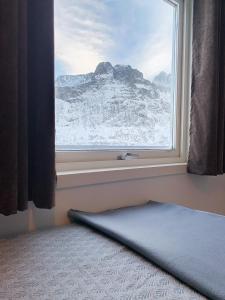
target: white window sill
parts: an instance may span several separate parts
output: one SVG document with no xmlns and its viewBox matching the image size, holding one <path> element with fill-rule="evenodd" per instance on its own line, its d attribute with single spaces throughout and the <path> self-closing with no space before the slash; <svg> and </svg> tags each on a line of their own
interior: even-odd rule
<svg viewBox="0 0 225 300">
<path fill-rule="evenodd" d="M 135 167 L 98 169 L 84 170 L 57 172 L 57 189 L 65 189 L 78 187 L 92 185 L 114 182 L 132 180 L 138 180 L 146 178 L 164 176 L 180 174 L 186 174 L 186 163 L 175 163 L 177 164 L 172 164 L 156 165 Z"/>
</svg>

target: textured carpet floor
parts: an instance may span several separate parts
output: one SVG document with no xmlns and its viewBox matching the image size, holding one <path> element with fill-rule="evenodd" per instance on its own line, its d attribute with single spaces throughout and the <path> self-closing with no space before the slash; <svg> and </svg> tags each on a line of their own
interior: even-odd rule
<svg viewBox="0 0 225 300">
<path fill-rule="evenodd" d="M 138 299 L 189 300 L 201 300 L 206 299 L 144 259 L 121 245 L 98 234 L 90 229 L 76 225 L 70 225 L 63 227 L 19 236 L 15 238 L 4 240 L 0 240 L 0 299 L 9 300 L 19 299 L 34 300 L 64 300 L 68 299 L 79 300 L 121 299 L 128 300 Z"/>
</svg>

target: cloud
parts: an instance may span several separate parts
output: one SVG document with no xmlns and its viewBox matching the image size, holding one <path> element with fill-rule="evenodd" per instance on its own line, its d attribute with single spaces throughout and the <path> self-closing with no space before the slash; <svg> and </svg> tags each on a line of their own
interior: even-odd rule
<svg viewBox="0 0 225 300">
<path fill-rule="evenodd" d="M 120 0 L 55 0 L 55 46 L 56 62 L 61 65 L 60 70 L 61 74 L 75 74 L 93 72 L 97 64 L 102 61 L 110 61 L 114 64 L 129 64 L 144 73 L 145 78 L 151 78 L 163 70 L 169 72 L 171 68 L 172 46 L 172 29 L 173 11 L 164 0 L 130 0 L 128 7 L 127 2 Z"/>
<path fill-rule="evenodd" d="M 55 0 L 55 53 L 57 61 L 64 65 L 65 72 L 69 74 L 86 73 L 94 70 L 96 66 L 99 62 L 104 60 L 104 52 L 114 44 L 110 36 L 111 28 L 103 21 L 106 11 L 102 1 L 92 0 L 93 1 L 83 0 Z"/>
<path fill-rule="evenodd" d="M 137 39 L 136 45 L 134 46 L 132 51 L 130 49 L 126 59 L 126 63 L 131 64 L 132 61 L 133 66 L 141 71 L 146 79 L 151 79 L 162 71 L 171 72 L 172 59 L 173 53 L 173 33 L 174 11 L 174 7 L 163 0 L 131 0 L 135 3 L 136 11 L 139 9 L 140 19 L 135 20 L 134 24 L 133 36 L 136 35 Z M 144 20 L 140 20 L 142 16 Z"/>
<path fill-rule="evenodd" d="M 145 78 L 151 79 L 162 71 L 171 72 L 173 52 L 172 33 L 167 32 L 167 34 L 157 33 L 150 36 L 152 37 L 147 38 L 144 46 L 139 49 L 139 54 L 137 58 L 133 58 L 137 68 L 143 72 Z"/>
</svg>

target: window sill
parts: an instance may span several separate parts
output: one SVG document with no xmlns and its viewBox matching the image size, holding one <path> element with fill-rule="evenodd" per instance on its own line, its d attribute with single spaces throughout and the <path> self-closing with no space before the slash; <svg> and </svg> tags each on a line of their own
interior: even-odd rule
<svg viewBox="0 0 225 300">
<path fill-rule="evenodd" d="M 57 172 L 57 189 L 65 189 L 79 187 L 84 186 L 101 184 L 108 183 L 131 180 L 138 180 L 147 178 L 164 176 L 180 174 L 186 174 L 186 163 L 178 163 L 176 164 L 172 164 L 156 165 L 135 167 L 119 168 L 115 168 L 83 170 L 73 171 Z"/>
</svg>

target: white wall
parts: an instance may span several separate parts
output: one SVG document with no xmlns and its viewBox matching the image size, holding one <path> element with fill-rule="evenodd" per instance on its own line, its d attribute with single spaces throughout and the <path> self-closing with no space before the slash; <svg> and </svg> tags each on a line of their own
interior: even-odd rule
<svg viewBox="0 0 225 300">
<path fill-rule="evenodd" d="M 72 208 L 80 210 L 91 211 L 97 211 L 142 203 L 148 200 L 153 200 L 165 202 L 173 202 L 197 209 L 219 213 L 225 215 L 225 176 L 212 177 L 184 174 L 182 175 L 173 175 L 147 178 L 147 179 L 125 181 L 112 183 L 100 184 L 79 187 L 72 189 L 65 189 L 57 190 L 56 195 L 56 205 L 54 209 L 50 210 L 41 210 L 35 209 L 31 204 L 29 211 L 8 217 L 0 216 L 0 237 L 27 231 L 31 231 L 40 228 L 45 228 L 56 225 L 62 225 L 68 222 L 66 214 L 68 209 Z"/>
</svg>

